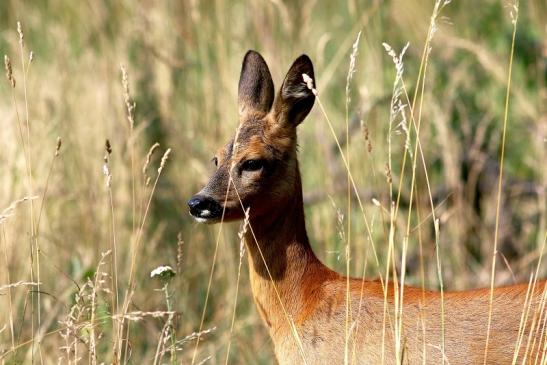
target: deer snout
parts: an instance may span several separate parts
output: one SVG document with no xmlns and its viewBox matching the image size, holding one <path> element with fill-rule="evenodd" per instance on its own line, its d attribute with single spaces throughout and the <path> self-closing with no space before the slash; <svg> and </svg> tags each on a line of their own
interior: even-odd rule
<svg viewBox="0 0 547 365">
<path fill-rule="evenodd" d="M 206 222 L 220 217 L 222 213 L 222 208 L 219 203 L 215 200 L 209 197 L 199 194 L 192 197 L 188 202 L 189 210 L 191 215 L 199 222 Z"/>
</svg>

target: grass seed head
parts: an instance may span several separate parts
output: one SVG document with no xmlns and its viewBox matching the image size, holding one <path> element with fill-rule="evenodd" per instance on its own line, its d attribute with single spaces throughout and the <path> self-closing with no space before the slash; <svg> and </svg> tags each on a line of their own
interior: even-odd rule
<svg viewBox="0 0 547 365">
<path fill-rule="evenodd" d="M 106 139 L 105 144 L 105 149 L 109 156 L 112 153 L 112 149 L 111 144 L 109 140 L 110 139 Z"/>
<path fill-rule="evenodd" d="M 361 30 L 358 34 L 356 39 L 352 47 L 352 52 L 350 55 L 350 63 L 346 80 L 346 91 L 347 103 L 349 104 L 350 99 L 349 95 L 350 91 L 350 84 L 356 69 L 356 57 L 357 59 L 359 40 L 360 42 Z"/>
<path fill-rule="evenodd" d="M 177 271 L 179 272 L 181 271 L 183 256 L 183 250 L 184 242 L 182 238 L 182 232 L 179 232 L 177 235 L 177 263 L 176 261 Z"/>
<path fill-rule="evenodd" d="M 162 170 L 163 170 L 171 152 L 171 148 L 168 148 L 165 152 L 163 156 L 162 157 L 161 161 L 160 166 L 158 169 L 158 175 L 161 174 Z"/>
<path fill-rule="evenodd" d="M 146 159 L 142 169 L 142 172 L 145 177 L 148 177 L 147 173 L 149 164 L 150 164 L 151 158 L 153 155 L 156 149 L 160 147 L 160 144 L 156 142 L 150 148 L 146 156 Z"/>
<path fill-rule="evenodd" d="M 13 75 L 12 66 L 10 59 L 7 55 L 4 55 L 4 62 L 5 66 L 6 76 L 12 87 L 13 88 L 15 88 L 16 83 Z"/>
<path fill-rule="evenodd" d="M 317 91 L 314 87 L 314 80 L 308 75 L 304 73 L 302 74 L 303 80 L 306 84 L 308 88 L 308 90 L 309 88 L 316 97 L 318 95 Z"/>
<path fill-rule="evenodd" d="M 19 35 L 19 42 L 21 47 L 24 47 L 24 35 L 22 29 L 21 23 L 19 20 L 17 23 L 17 31 Z"/>
<path fill-rule="evenodd" d="M 129 80 L 127 71 L 124 65 L 119 65 L 122 73 L 122 81 L 124 101 L 126 106 L 127 113 L 127 117 L 132 130 L 134 127 L 134 111 L 136 107 L 136 103 L 131 99 L 129 88 Z"/>
<path fill-rule="evenodd" d="M 56 145 L 55 156 L 56 157 L 59 155 L 62 144 L 62 140 L 61 137 L 57 137 L 57 141 Z"/>
</svg>

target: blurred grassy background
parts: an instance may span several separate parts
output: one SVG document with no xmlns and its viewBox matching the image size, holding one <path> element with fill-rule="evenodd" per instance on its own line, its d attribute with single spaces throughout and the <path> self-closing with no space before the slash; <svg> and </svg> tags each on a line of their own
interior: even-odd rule
<svg viewBox="0 0 547 365">
<path fill-rule="evenodd" d="M 62 138 L 61 154 L 54 161 L 37 235 L 40 249 L 41 319 L 38 326 L 36 295 L 26 286 L 0 290 L 0 358 L 3 364 L 56 363 L 64 354 L 65 340 L 56 331 L 69 312 L 80 286 L 94 274 L 102 253 L 110 249 L 113 223 L 115 227 L 120 294 L 126 290 L 133 245 L 147 190 L 140 172 L 149 147 L 156 142 L 173 150 L 155 193 L 137 256 L 136 287 L 130 310 L 166 310 L 160 282 L 149 278 L 150 271 L 161 264 L 176 266 L 178 232 L 184 242 L 182 263 L 172 284 L 177 339 L 198 330 L 219 226 L 196 225 L 187 213 L 185 201 L 202 187 L 212 169 L 212 154 L 233 134 L 237 124 L 237 85 L 242 57 L 249 48 L 261 52 L 269 64 L 277 88 L 292 61 L 303 52 L 313 59 L 320 97 L 341 139 L 345 142 L 345 87 L 352 42 L 362 30 L 356 73 L 351 85 L 350 130 L 351 167 L 371 222 L 382 265 L 386 263 L 386 217 L 372 202 L 373 197 L 389 208 L 386 173 L 390 102 L 395 70 L 381 43 L 388 42 L 397 52 L 408 42 L 404 79 L 412 96 L 434 1 L 191 1 L 82 1 L 58 0 L 30 2 L 7 0 L 0 3 L 0 51 L 11 58 L 17 83 L 13 96 L 9 82 L 0 82 L 0 167 L 0 211 L 21 197 L 35 195 L 34 210 L 40 208 L 55 150 L 57 135 Z M 488 286 L 493 242 L 499 153 L 512 29 L 509 5 L 504 1 L 461 0 L 448 4 L 438 22 L 428 66 L 422 116 L 421 139 L 441 230 L 440 247 L 445 287 L 452 290 Z M 547 139 L 547 4 L 536 0 L 521 2 L 514 60 L 501 215 L 497 284 L 526 281 L 536 265 L 546 232 Z M 337 210 L 346 211 L 346 172 L 326 123 L 317 105 L 299 130 L 300 158 L 305 195 L 308 231 L 316 254 L 329 266 L 342 272 L 345 267 Z M 236 224 L 223 228 L 204 328 L 216 328 L 200 345 L 198 360 L 211 356 L 210 364 L 224 363 L 235 290 L 239 252 Z M 423 167 L 418 162 L 415 214 L 407 259 L 407 281 L 418 286 L 423 266 L 426 287 L 437 289 L 433 227 Z M 254 308 L 244 262 L 230 362 L 241 364 L 273 364 L 272 345 Z M 0 286 L 30 280 L 31 238 L 29 203 L 23 203 L 0 226 Z M 128 363 L 151 363 L 165 319 L 147 318 L 130 326 Z M 25 121 L 25 102 L 16 21 L 21 21 L 25 37 L 25 62 L 31 49 L 36 57 L 28 69 L 27 87 L 33 184 L 29 185 L 17 120 Z M 371 255 L 361 214 L 354 202 L 352 218 L 352 273 L 360 277 L 368 257 L 366 277 L 376 277 L 378 272 Z M 126 65 L 136 106 L 133 140 L 126 116 L 119 63 Z M 393 181 L 398 189 L 405 135 L 393 132 Z M 114 150 L 110 158 L 114 220 L 102 170 L 105 141 L 108 137 Z M 112 335 L 109 320 L 96 327 L 103 334 L 97 349 L 100 361 L 110 361 Z M 407 168 L 402 189 L 402 207 L 397 218 L 399 245 L 406 222 L 411 170 Z M 82 364 L 88 361 L 88 332 L 77 334 Z M 44 333 L 41 356 L 25 343 L 33 334 Z M 184 343 L 177 359 L 188 364 L 195 343 Z M 102 291 L 98 296 L 102 313 L 111 313 L 110 294 Z M 136 176 L 136 219 L 133 215 L 132 176 Z M 131 170 L 131 145 L 136 151 L 135 168 Z M 155 173 L 161 154 L 155 155 L 151 169 Z M 14 339 L 10 331 L 10 317 L 14 325 Z M 417 238 L 424 242 L 421 255 Z"/>
</svg>

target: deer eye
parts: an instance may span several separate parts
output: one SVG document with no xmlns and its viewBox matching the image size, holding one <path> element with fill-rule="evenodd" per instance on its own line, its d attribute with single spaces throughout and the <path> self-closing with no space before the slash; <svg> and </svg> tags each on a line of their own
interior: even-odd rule
<svg viewBox="0 0 547 365">
<path fill-rule="evenodd" d="M 213 157 L 211 161 L 215 164 L 214 165 L 218 167 L 218 159 L 215 155 L 215 157 Z"/>
<path fill-rule="evenodd" d="M 263 168 L 265 164 L 265 161 L 261 159 L 250 159 L 252 160 L 247 160 L 242 164 L 241 169 L 243 171 L 257 171 Z"/>
</svg>

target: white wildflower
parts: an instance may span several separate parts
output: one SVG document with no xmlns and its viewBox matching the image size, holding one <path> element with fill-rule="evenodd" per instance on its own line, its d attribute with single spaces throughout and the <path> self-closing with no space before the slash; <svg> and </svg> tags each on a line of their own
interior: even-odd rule
<svg viewBox="0 0 547 365">
<path fill-rule="evenodd" d="M 176 275 L 176 274 L 175 270 L 170 266 L 167 265 L 163 266 L 159 266 L 153 270 L 151 271 L 150 276 L 152 278 L 157 277 L 161 279 L 170 279 Z"/>
</svg>

